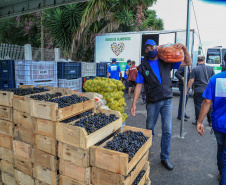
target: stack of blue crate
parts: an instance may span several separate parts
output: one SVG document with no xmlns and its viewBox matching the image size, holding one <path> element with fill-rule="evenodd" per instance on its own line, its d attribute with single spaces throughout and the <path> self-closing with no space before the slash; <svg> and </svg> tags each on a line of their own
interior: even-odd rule
<svg viewBox="0 0 226 185">
<path fill-rule="evenodd" d="M 15 88 L 15 77 L 14 64 L 14 60 L 0 60 L 0 89 L 9 88 Z"/>
<path fill-rule="evenodd" d="M 82 82 L 81 73 L 82 71 L 81 66 L 81 62 L 57 62 L 57 66 L 58 82 L 58 87 L 62 88 L 66 88 L 74 90 L 81 92 L 82 90 Z"/>
</svg>

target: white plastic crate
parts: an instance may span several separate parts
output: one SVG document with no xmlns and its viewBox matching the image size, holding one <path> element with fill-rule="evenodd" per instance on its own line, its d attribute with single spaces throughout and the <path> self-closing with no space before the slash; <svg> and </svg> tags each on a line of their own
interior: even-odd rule
<svg viewBox="0 0 226 185">
<path fill-rule="evenodd" d="M 67 88 L 73 90 L 75 90 L 81 92 L 82 90 L 82 78 L 79 78 L 75 79 L 58 79 L 58 87 L 61 88 Z"/>
<path fill-rule="evenodd" d="M 57 87 L 57 82 L 16 82 L 16 88 L 18 88 L 20 84 L 21 85 L 33 85 L 34 87 L 41 86 L 46 86 Z"/>
<path fill-rule="evenodd" d="M 16 82 L 33 82 L 46 81 L 50 81 L 57 82 L 57 65 L 56 61 L 33 61 L 17 60 L 19 61 L 15 61 L 15 78 Z"/>
<path fill-rule="evenodd" d="M 81 65 L 82 71 L 82 77 L 92 76 L 96 76 L 96 63 L 85 62 L 81 62 L 82 66 Z"/>
</svg>

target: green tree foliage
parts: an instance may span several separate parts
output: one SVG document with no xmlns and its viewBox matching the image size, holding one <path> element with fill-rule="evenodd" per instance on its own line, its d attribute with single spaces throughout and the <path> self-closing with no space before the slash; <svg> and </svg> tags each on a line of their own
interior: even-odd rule
<svg viewBox="0 0 226 185">
<path fill-rule="evenodd" d="M 45 37 L 48 43 L 53 43 L 54 46 L 60 48 L 68 53 L 69 58 L 73 60 L 92 61 L 94 60 L 94 50 L 95 38 L 98 33 L 117 32 L 142 31 L 143 30 L 159 30 L 163 29 L 163 21 L 157 17 L 155 11 L 148 10 L 148 8 L 158 1 L 156 0 L 92 0 L 84 3 L 72 4 L 52 9 L 45 10 L 41 16 L 43 16 L 44 20 Z M 40 46 L 40 25 L 40 20 L 33 20 L 41 17 L 33 14 L 18 17 L 17 20 L 11 19 L 6 21 L 15 21 L 9 24 L 13 30 L 15 28 L 21 30 L 17 33 L 20 33 L 17 40 L 18 44 L 26 41 L 34 46 Z M 7 43 L 16 43 L 10 41 L 4 40 Z M 1 31 L 2 24 L 0 27 L 0 33 Z M 4 39 L 8 38 L 7 35 Z"/>
</svg>

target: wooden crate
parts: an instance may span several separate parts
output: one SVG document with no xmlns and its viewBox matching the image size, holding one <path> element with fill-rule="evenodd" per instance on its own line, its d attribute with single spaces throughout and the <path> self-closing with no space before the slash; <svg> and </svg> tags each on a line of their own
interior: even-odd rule
<svg viewBox="0 0 226 185">
<path fill-rule="evenodd" d="M 58 92 L 62 92 L 63 94 L 63 89 L 59 90 L 51 90 L 39 93 L 31 94 L 25 96 L 21 96 L 15 95 L 13 97 L 13 109 L 21 112 L 28 113 L 31 115 L 32 115 L 32 105 L 33 99 L 30 98 L 30 96 L 40 94 L 53 93 Z"/>
<path fill-rule="evenodd" d="M 106 114 L 106 115 L 115 114 L 115 115 L 120 118 L 93 133 L 89 135 L 87 133 L 85 129 L 81 127 L 75 126 L 68 124 L 58 122 L 56 128 L 56 139 L 61 142 L 69 144 L 73 146 L 79 147 L 85 149 L 87 149 L 105 138 L 110 135 L 117 130 L 122 127 L 122 119 L 121 114 L 117 111 L 101 109 L 97 110 Z"/>
<path fill-rule="evenodd" d="M 16 182 L 15 178 L 6 173 L 2 172 L 2 182 L 6 185 L 18 185 Z"/>
<path fill-rule="evenodd" d="M 57 157 L 49 154 L 45 152 L 35 149 L 33 149 L 32 156 L 32 162 L 38 166 L 42 166 L 52 171 L 57 171 L 59 168 L 59 162 Z"/>
<path fill-rule="evenodd" d="M 49 120 L 44 119 L 36 118 L 33 117 L 34 133 L 41 135 L 42 135 L 54 138 L 55 140 L 56 136 L 56 122 Z"/>
<path fill-rule="evenodd" d="M 141 180 L 140 181 L 138 185 L 142 185 L 147 184 L 145 183 L 149 180 L 150 182 L 149 178 L 150 170 L 150 164 L 148 161 L 143 168 L 141 169 L 145 171 L 145 173 Z M 149 181 L 148 183 L 150 184 Z"/>
<path fill-rule="evenodd" d="M 144 185 L 151 185 L 151 182 L 149 178 L 148 178 L 145 183 Z"/>
<path fill-rule="evenodd" d="M 14 163 L 14 156 L 13 151 L 10 150 L 2 147 L 0 147 L 0 159 L 6 160 L 7 161 L 11 163 Z"/>
<path fill-rule="evenodd" d="M 48 184 L 49 185 L 58 185 L 59 181 L 59 174 L 56 172 L 52 171 L 40 166 L 34 164 L 33 173 L 34 178 L 35 178 Z"/>
<path fill-rule="evenodd" d="M 16 153 L 16 155 L 24 158 L 30 160 L 32 159 L 32 146 L 29 144 L 16 140 L 14 140 L 13 143 L 13 150 L 15 155 Z"/>
<path fill-rule="evenodd" d="M 23 112 L 15 110 L 13 110 L 13 117 L 14 123 L 20 126 L 22 126 L 27 129 L 31 131 L 33 131 L 33 127 L 32 116 L 28 113 Z"/>
<path fill-rule="evenodd" d="M 104 184 L 113 185 L 117 184 L 118 185 L 131 185 L 138 175 L 140 171 L 144 168 L 145 165 L 149 165 L 149 162 L 147 162 L 148 158 L 149 151 L 147 151 L 147 152 L 143 157 L 138 163 L 133 171 L 131 171 L 131 174 L 126 177 L 120 174 L 114 173 L 107 170 L 101 169 L 96 167 L 92 167 L 92 171 L 91 175 L 92 179 L 92 184 L 95 185 L 100 185 Z"/>
<path fill-rule="evenodd" d="M 50 154 L 56 156 L 57 156 L 57 140 L 50 137 L 40 135 L 36 134 L 35 135 L 35 141 L 34 148 Z"/>
<path fill-rule="evenodd" d="M 90 150 L 90 162 L 91 166 L 96 167 L 103 169 L 108 170 L 115 173 L 121 174 L 125 176 L 129 175 L 128 174 L 133 168 L 140 160 L 149 149 L 151 147 L 152 143 L 152 132 L 153 131 L 134 127 L 126 126 L 124 126 L 124 128 L 123 132 L 127 131 L 125 130 L 139 131 L 143 132 L 144 135 L 149 138 L 146 142 L 137 152 L 130 162 L 129 161 L 129 155 L 124 153 L 111 150 L 103 148 L 106 142 L 99 146 L 92 146 Z"/>
<path fill-rule="evenodd" d="M 58 108 L 58 104 L 56 103 L 51 102 L 39 101 L 35 100 L 31 101 L 32 103 L 32 111 L 31 115 L 34 117 L 50 120 L 54 121 L 58 121 L 66 119 L 73 116 L 89 110 L 94 109 L 95 105 L 95 100 L 93 95 L 93 99 L 91 99 L 87 101 L 71 105 L 67 107 L 62 108 Z M 80 95 L 80 93 L 72 92 L 74 94 Z M 89 97 L 85 94 L 82 96 L 90 98 L 90 95 Z"/>
<path fill-rule="evenodd" d="M 14 139 L 17 140 L 33 145 L 34 145 L 35 140 L 34 135 L 32 131 L 33 130 L 30 130 L 22 126 L 18 125 L 16 125 L 14 129 Z"/>
<path fill-rule="evenodd" d="M 12 144 L 13 141 L 13 137 L 7 136 L 9 135 L 1 134 L 0 132 L 0 146 L 10 150 L 13 150 L 13 142 Z"/>
<path fill-rule="evenodd" d="M 14 165 L 14 164 L 4 160 L 1 160 L 0 163 L 0 171 L 4 172 L 14 177 L 15 176 Z"/>
<path fill-rule="evenodd" d="M 80 148 L 67 144 L 59 142 L 58 145 L 58 157 L 62 158 L 63 159 L 71 162 L 72 163 L 80 165 L 85 167 L 89 167 L 90 166 L 89 161 L 90 154 L 89 156 L 90 149 L 84 149 Z"/>
<path fill-rule="evenodd" d="M 0 92 L 0 105 L 1 105 L 9 107 L 13 107 L 13 98 L 14 94 L 13 92 L 1 91 Z M 28 85 L 20 85 L 19 88 L 33 88 L 33 84 L 32 86 Z M 47 88 L 49 90 L 53 90 L 53 87 L 47 87 L 45 86 L 45 88 Z M 44 87 L 44 86 L 38 86 L 40 87 Z"/>
<path fill-rule="evenodd" d="M 45 182 L 41 181 L 37 179 L 35 179 L 35 185 L 50 185 Z"/>
<path fill-rule="evenodd" d="M 34 178 L 28 175 L 22 173 L 21 171 L 15 170 L 15 178 L 17 183 L 21 185 L 35 185 L 35 183 Z"/>
<path fill-rule="evenodd" d="M 61 175 L 60 176 L 59 185 L 85 185 L 85 184 L 80 182 L 68 177 Z"/>
<path fill-rule="evenodd" d="M 85 167 L 75 164 L 72 163 L 68 161 L 64 160 L 60 158 L 59 163 L 59 168 L 60 174 L 71 178 L 87 185 L 89 185 L 91 181 L 91 168 L 89 167 Z"/>
<path fill-rule="evenodd" d="M 13 109 L 11 107 L 1 106 L 0 107 L 0 119 L 6 120 L 9 121 L 13 121 Z"/>
<path fill-rule="evenodd" d="M 13 92 L 1 91 L 0 92 L 0 105 L 10 107 L 14 106 L 13 105 L 13 101 L 12 103 L 14 93 Z"/>
<path fill-rule="evenodd" d="M 13 137 L 14 125 L 15 124 L 11 121 L 8 121 L 0 119 L 0 133 Z"/>
<path fill-rule="evenodd" d="M 18 156 L 14 154 L 14 162 L 15 160 L 14 165 L 15 169 L 16 169 L 27 175 L 32 176 L 32 166 L 33 168 L 32 162 L 31 160 L 24 158 L 20 156 Z"/>
</svg>

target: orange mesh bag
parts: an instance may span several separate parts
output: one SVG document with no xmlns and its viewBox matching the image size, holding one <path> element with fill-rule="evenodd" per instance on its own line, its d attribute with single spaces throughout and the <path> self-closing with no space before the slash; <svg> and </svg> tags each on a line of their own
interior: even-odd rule
<svg viewBox="0 0 226 185">
<path fill-rule="evenodd" d="M 176 63 L 182 61 L 183 61 L 184 57 L 184 53 L 182 49 L 178 49 L 175 45 L 171 44 L 166 44 L 168 45 L 162 45 L 158 47 L 158 57 L 165 62 L 172 63 Z"/>
</svg>

